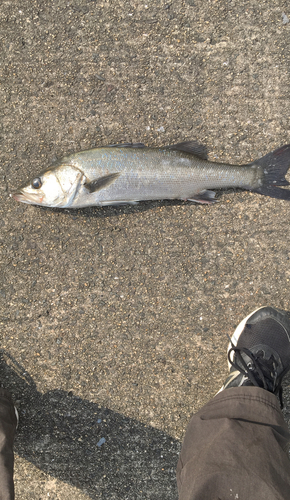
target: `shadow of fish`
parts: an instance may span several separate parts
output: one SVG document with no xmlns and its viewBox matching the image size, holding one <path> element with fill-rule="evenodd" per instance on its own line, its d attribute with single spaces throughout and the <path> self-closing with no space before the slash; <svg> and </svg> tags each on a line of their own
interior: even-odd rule
<svg viewBox="0 0 290 500">
<path fill-rule="evenodd" d="M 148 200 L 177 199 L 209 204 L 216 202 L 214 189 L 239 188 L 252 191 L 275 198 L 290 200 L 290 191 L 279 187 L 288 185 L 285 176 L 290 165 L 290 143 L 247 165 L 238 166 L 207 161 L 206 148 L 194 142 L 184 142 L 172 146 L 153 148 L 146 147 L 142 144 L 120 144 L 97 148 L 72 154 L 62 159 L 37 175 L 32 181 L 15 191 L 11 196 L 18 201 L 30 204 L 52 207 L 75 208 L 131 203 Z"/>
</svg>

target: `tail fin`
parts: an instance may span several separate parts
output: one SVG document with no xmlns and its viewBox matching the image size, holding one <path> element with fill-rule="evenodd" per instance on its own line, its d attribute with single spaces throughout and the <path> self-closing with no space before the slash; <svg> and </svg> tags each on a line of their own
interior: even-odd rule
<svg viewBox="0 0 290 500">
<path fill-rule="evenodd" d="M 275 198 L 287 200 L 290 200 L 290 190 L 286 190 L 276 186 L 285 186 L 290 184 L 285 178 L 285 175 L 290 167 L 290 144 L 281 147 L 259 159 L 254 162 L 255 165 L 258 165 L 263 168 L 264 176 L 262 186 L 254 190 L 255 192 Z"/>
</svg>

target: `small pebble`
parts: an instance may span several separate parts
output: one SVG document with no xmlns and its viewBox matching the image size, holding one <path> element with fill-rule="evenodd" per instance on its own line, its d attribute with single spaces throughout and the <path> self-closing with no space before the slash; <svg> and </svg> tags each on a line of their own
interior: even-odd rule
<svg viewBox="0 0 290 500">
<path fill-rule="evenodd" d="M 100 447 L 106 442 L 106 441 L 104 437 L 103 437 L 98 441 L 97 446 Z"/>
</svg>

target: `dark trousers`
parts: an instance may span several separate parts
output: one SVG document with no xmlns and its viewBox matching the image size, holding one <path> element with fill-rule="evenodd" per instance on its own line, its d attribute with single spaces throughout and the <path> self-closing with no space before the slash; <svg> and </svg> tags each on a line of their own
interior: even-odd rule
<svg viewBox="0 0 290 500">
<path fill-rule="evenodd" d="M 0 500 L 14 500 L 14 491 L 13 474 L 14 462 L 13 445 L 17 422 L 13 403 L 9 392 L 2 388 L 0 388 Z"/>
<path fill-rule="evenodd" d="M 226 389 L 217 395 L 196 414 L 192 418 L 187 429 L 177 468 L 177 478 L 180 500 L 290 500 L 290 463 L 288 452 L 290 434 L 281 412 L 277 398 L 272 394 L 263 389 L 255 387 L 241 387 Z"/>
<path fill-rule="evenodd" d="M 241 387 L 228 389 L 220 393 L 192 417 L 186 433 L 177 469 L 177 477 L 180 500 L 290 500 L 290 462 L 288 456 L 288 449 L 290 438 L 289 430 L 284 420 L 276 396 L 262 389 L 254 387 Z M 0 388 L 0 500 L 14 500 L 13 471 L 13 444 L 16 427 L 16 418 L 12 401 L 8 392 Z"/>
</svg>

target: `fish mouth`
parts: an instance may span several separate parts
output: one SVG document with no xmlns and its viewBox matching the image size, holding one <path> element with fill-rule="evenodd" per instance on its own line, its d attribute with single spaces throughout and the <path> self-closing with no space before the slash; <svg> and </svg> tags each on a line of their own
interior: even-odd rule
<svg viewBox="0 0 290 500">
<path fill-rule="evenodd" d="M 38 195 L 40 194 L 25 193 L 22 191 L 17 191 L 9 195 L 17 201 L 29 204 L 41 204 L 43 201 L 43 196 Z"/>
</svg>

